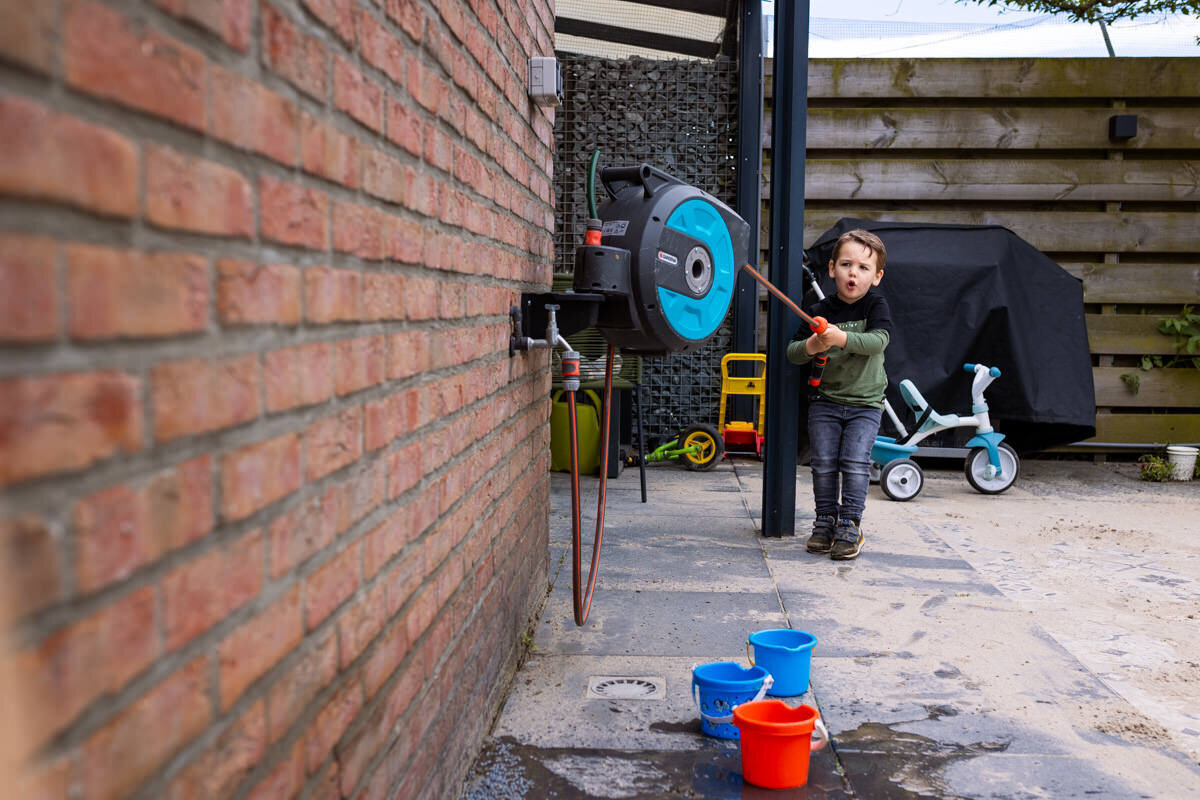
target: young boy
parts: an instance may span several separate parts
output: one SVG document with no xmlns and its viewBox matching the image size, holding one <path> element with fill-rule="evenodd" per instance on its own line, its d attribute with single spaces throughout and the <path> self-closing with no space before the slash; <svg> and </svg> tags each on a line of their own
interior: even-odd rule
<svg viewBox="0 0 1200 800">
<path fill-rule="evenodd" d="M 883 353 L 890 339 L 891 319 L 887 301 L 871 288 L 880 284 L 886 260 L 886 247 L 876 235 L 858 228 L 840 236 L 827 269 L 837 285 L 836 296 L 825 298 L 807 310 L 811 315 L 824 317 L 830 324 L 824 334 L 811 334 L 803 327 L 789 344 L 786 353 L 790 362 L 803 365 L 827 350 L 828 361 L 810 402 L 808 418 L 816 518 L 806 548 L 811 553 L 829 553 L 834 560 L 854 559 L 863 545 L 861 523 L 869 481 L 869 451 L 879 428 L 887 383 Z"/>
</svg>

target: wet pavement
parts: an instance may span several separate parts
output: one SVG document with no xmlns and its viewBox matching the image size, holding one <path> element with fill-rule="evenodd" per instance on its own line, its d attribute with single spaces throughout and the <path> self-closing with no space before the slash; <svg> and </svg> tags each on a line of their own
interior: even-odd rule
<svg viewBox="0 0 1200 800">
<path fill-rule="evenodd" d="M 990 508 L 1009 524 L 1021 524 L 1016 508 L 1056 508 L 1068 499 L 1121 504 L 1128 485 L 1112 483 L 1112 471 L 1034 467 L 1006 494 L 988 498 L 971 491 L 959 472 L 927 472 L 923 495 L 908 503 L 889 502 L 873 486 L 868 501 L 863 554 L 851 563 L 805 553 L 804 535 L 812 520 L 807 469 L 798 469 L 797 537 L 766 539 L 760 535 L 762 463 L 740 458 L 703 474 L 664 464 L 647 470 L 648 503 L 642 504 L 636 469 L 610 482 L 600 574 L 588 623 L 576 628 L 572 616 L 568 479 L 557 472 L 552 476 L 551 587 L 526 658 L 514 679 L 509 696 L 467 780 L 462 800 L 557 798 L 896 798 L 1200 798 L 1200 769 L 1190 736 L 1200 730 L 1196 707 L 1156 709 L 1166 729 L 1111 687 L 1122 687 L 1079 660 L 1075 641 L 1012 596 L 1023 587 L 1009 561 L 988 549 L 988 536 L 966 509 Z M 816 635 L 810 691 L 785 702 L 816 706 L 831 733 L 832 745 L 812 755 L 807 786 L 770 792 L 743 782 L 738 743 L 703 735 L 689 684 L 693 665 L 717 661 L 747 662 L 746 637 L 757 629 L 793 627 Z M 1176 598 L 1195 607 L 1200 595 L 1200 560 L 1187 556 L 1184 572 L 1164 576 Z M 598 696 L 588 688 L 605 676 L 621 676 L 643 699 Z M 1187 485 L 1165 489 L 1184 505 L 1198 497 Z M 585 512 L 584 578 L 595 519 Z M 584 481 L 584 509 L 595 509 L 595 479 Z M 1095 581 L 1128 564 L 1091 565 Z"/>
</svg>

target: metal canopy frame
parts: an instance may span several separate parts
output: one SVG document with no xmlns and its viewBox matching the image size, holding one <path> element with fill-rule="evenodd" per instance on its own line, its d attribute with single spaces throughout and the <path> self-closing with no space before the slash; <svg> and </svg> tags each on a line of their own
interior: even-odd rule
<svg viewBox="0 0 1200 800">
<path fill-rule="evenodd" d="M 624 4 L 644 6 L 691 13 L 724 19 L 720 41 L 712 41 L 680 35 L 679 30 L 669 34 L 657 29 L 631 27 L 561 16 L 555 16 L 555 33 L 612 43 L 637 47 L 693 58 L 712 59 L 722 55 L 730 57 L 737 55 L 738 33 L 738 16 L 743 0 L 621 0 Z M 595 0 L 592 7 L 601 11 L 606 4 L 606 0 Z"/>
</svg>

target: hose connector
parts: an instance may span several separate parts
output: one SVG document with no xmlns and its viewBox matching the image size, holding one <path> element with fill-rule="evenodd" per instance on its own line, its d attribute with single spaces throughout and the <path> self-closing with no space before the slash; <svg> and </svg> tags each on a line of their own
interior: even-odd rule
<svg viewBox="0 0 1200 800">
<path fill-rule="evenodd" d="M 602 221 L 595 218 L 589 218 L 586 223 L 586 230 L 584 240 L 584 246 L 600 246 L 602 242 Z"/>
<path fill-rule="evenodd" d="M 562 383 L 563 389 L 569 392 L 575 392 L 579 390 L 580 386 L 580 354 L 572 349 L 565 349 L 561 357 L 562 373 Z"/>
</svg>

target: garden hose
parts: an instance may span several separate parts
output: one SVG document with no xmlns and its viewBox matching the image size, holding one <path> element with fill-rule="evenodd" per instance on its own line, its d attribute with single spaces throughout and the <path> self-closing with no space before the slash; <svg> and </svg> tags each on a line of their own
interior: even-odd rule
<svg viewBox="0 0 1200 800">
<path fill-rule="evenodd" d="M 611 421 L 611 399 L 614 359 L 614 347 L 610 344 L 607 349 L 607 360 L 603 404 L 603 420 L 601 428 L 600 481 L 597 503 L 596 524 L 589 574 L 585 593 L 582 586 L 581 563 L 581 507 L 579 482 L 578 439 L 575 389 L 568 388 L 566 378 L 573 374 L 577 379 L 579 372 L 578 360 L 571 364 L 564 355 L 563 363 L 564 388 L 567 388 L 570 444 L 572 521 L 572 588 L 574 621 L 578 627 L 585 624 L 589 614 L 597 577 L 600 552 L 602 547 L 608 471 L 608 451 Z"/>
</svg>

